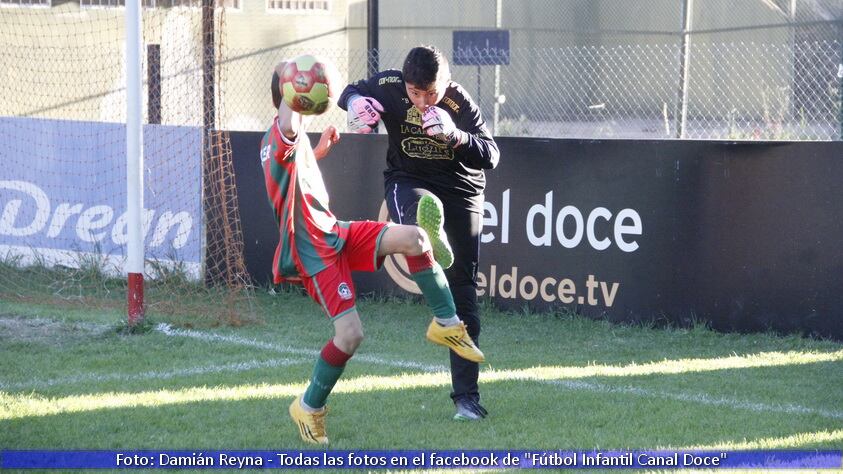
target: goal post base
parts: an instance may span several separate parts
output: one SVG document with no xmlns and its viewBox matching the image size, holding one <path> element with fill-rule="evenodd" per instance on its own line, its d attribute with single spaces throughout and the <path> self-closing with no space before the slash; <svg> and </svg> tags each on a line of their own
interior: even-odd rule
<svg viewBox="0 0 843 474">
<path fill-rule="evenodd" d="M 145 312 L 144 303 L 144 282 L 142 273 L 128 273 L 128 289 L 127 293 L 128 305 L 128 325 L 132 327 L 143 321 Z"/>
</svg>

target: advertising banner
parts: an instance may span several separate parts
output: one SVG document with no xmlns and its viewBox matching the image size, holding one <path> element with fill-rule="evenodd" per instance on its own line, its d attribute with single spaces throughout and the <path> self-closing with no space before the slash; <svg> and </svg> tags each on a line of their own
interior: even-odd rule
<svg viewBox="0 0 843 474">
<path fill-rule="evenodd" d="M 843 337 L 843 197 L 836 185 L 843 180 L 843 144 L 833 142 L 789 143 L 739 143 L 690 141 L 578 140 L 498 138 L 502 158 L 497 169 L 488 172 L 477 293 L 504 308 L 547 310 L 567 308 L 592 317 L 602 317 L 614 321 L 648 321 L 685 324 L 702 319 L 723 330 L 774 330 Z M 382 172 L 385 165 L 386 137 L 345 135 L 330 156 L 320 162 L 334 214 L 344 220 L 384 218 Z M 266 199 L 258 157 L 259 133 L 232 133 L 233 149 L 246 245 L 246 264 L 256 280 L 267 282 L 278 233 Z M 404 292 L 414 290 L 398 259 L 388 259 L 385 272 L 355 275 L 359 291 Z"/>
<path fill-rule="evenodd" d="M 126 159 L 125 125 L 121 124 L 21 118 L 0 118 L 0 136 L 9 155 L 3 156 L 0 177 L 0 256 L 22 258 L 24 262 L 75 267 L 88 258 L 101 258 L 110 263 L 104 270 L 121 274 L 127 244 Z M 188 270 L 198 275 L 201 261 L 201 132 L 200 128 L 147 125 L 144 129 L 144 210 L 142 218 L 146 259 L 183 262 Z"/>
</svg>

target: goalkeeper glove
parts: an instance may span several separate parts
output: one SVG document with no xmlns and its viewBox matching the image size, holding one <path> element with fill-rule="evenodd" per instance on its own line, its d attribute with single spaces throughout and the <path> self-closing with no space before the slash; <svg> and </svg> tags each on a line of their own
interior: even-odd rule
<svg viewBox="0 0 843 474">
<path fill-rule="evenodd" d="M 422 117 L 422 127 L 426 134 L 454 147 L 467 143 L 469 137 L 467 133 L 458 129 L 450 115 L 444 110 L 436 106 L 430 106 L 424 113 Z"/>
<path fill-rule="evenodd" d="M 347 101 L 347 123 L 349 131 L 356 133 L 370 133 L 380 120 L 380 112 L 384 111 L 383 106 L 374 98 L 357 95 L 353 95 Z"/>
</svg>

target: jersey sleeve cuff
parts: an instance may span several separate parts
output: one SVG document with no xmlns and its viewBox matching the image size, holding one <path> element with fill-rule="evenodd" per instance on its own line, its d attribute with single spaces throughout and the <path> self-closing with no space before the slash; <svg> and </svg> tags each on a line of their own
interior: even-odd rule
<svg viewBox="0 0 843 474">
<path fill-rule="evenodd" d="M 294 140 L 291 140 L 286 137 L 282 131 L 280 127 L 280 121 L 276 120 L 276 127 L 280 137 L 283 143 L 287 145 L 292 146 L 296 145 L 298 142 L 298 134 Z"/>
</svg>

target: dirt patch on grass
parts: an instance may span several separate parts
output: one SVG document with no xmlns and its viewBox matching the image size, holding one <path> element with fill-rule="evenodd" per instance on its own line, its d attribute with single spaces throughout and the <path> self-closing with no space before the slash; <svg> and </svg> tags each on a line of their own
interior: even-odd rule
<svg viewBox="0 0 843 474">
<path fill-rule="evenodd" d="M 82 338 L 89 338 L 102 335 L 113 330 L 109 325 L 81 322 L 70 322 L 41 318 L 24 317 L 7 314 L 0 314 L 0 342 L 35 343 L 41 343 L 55 345 Z"/>
</svg>

